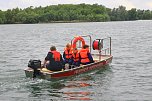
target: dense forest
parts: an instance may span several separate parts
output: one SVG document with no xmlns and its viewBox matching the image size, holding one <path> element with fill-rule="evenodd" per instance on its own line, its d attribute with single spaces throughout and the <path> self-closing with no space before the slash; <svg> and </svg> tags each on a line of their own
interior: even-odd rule
<svg viewBox="0 0 152 101">
<path fill-rule="evenodd" d="M 8 11 L 4 11 L 0 10 L 0 24 L 8 24 L 27 23 L 25 24 L 34 23 L 41 23 L 60 22 L 92 22 L 111 21 L 120 21 L 139 20 L 151 20 L 152 18 L 152 11 L 148 10 L 138 10 L 135 8 L 130 9 L 132 10 L 126 10 L 126 7 L 122 6 L 119 6 L 119 8 L 114 8 L 112 9 L 104 7 L 106 6 L 95 4 L 92 5 L 88 4 L 79 4 L 75 5 L 71 4 L 60 4 L 58 5 L 52 5 L 45 7 L 36 7 L 34 8 L 33 6 L 23 9 L 18 8 L 10 9 L 6 10 Z"/>
</svg>

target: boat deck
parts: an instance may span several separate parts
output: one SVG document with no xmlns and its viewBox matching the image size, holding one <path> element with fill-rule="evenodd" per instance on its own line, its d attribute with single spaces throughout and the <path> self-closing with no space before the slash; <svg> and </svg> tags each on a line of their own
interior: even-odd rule
<svg viewBox="0 0 152 101">
<path fill-rule="evenodd" d="M 101 58 L 100 57 L 99 59 L 99 54 L 92 54 L 93 60 L 96 62 L 102 61 L 107 59 L 111 57 L 110 55 L 102 55 L 100 56 Z M 29 68 L 27 68 L 24 70 L 33 71 L 33 69 Z M 42 72 L 51 72 L 53 71 L 45 70 Z"/>
<path fill-rule="evenodd" d="M 92 54 L 93 60 L 96 62 L 105 60 L 109 58 L 111 56 L 109 55 L 101 55 L 99 58 L 99 54 Z"/>
</svg>

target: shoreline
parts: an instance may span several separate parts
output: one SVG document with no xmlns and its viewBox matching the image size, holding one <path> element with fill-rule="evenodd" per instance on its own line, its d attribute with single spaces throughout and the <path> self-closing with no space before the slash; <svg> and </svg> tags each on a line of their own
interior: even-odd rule
<svg viewBox="0 0 152 101">
<path fill-rule="evenodd" d="M 152 20 L 134 20 L 120 21 L 81 21 L 76 20 L 72 21 L 57 21 L 45 22 L 31 23 L 12 23 L 0 24 L 1 25 L 5 25 L 18 24 L 45 24 L 58 23 L 88 23 L 101 22 L 123 22 L 136 21 L 152 21 Z"/>
</svg>

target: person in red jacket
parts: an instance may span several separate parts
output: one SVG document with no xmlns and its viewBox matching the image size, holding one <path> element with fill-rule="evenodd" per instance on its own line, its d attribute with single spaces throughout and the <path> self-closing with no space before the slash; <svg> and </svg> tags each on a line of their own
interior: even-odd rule
<svg viewBox="0 0 152 101">
<path fill-rule="evenodd" d="M 94 62 L 92 56 L 89 51 L 89 46 L 88 45 L 84 45 L 82 49 L 81 49 L 79 53 L 80 55 L 80 63 L 84 65 L 91 63 L 93 63 Z"/>
<path fill-rule="evenodd" d="M 61 55 L 60 52 L 56 51 L 56 47 L 54 46 L 53 45 L 50 49 L 50 50 L 45 58 L 44 62 L 43 63 L 43 67 L 45 67 L 49 70 L 54 71 L 59 71 L 63 69 L 63 60 Z"/>
<path fill-rule="evenodd" d="M 71 44 L 68 43 L 66 46 L 66 48 L 64 49 L 63 56 L 65 65 L 67 62 L 70 66 L 71 65 L 73 61 L 72 57 L 72 53 L 73 51 L 71 47 Z"/>
<path fill-rule="evenodd" d="M 72 55 L 73 61 L 72 65 L 76 66 L 80 66 L 80 55 L 76 47 L 74 50 L 73 48 L 73 54 Z"/>
</svg>

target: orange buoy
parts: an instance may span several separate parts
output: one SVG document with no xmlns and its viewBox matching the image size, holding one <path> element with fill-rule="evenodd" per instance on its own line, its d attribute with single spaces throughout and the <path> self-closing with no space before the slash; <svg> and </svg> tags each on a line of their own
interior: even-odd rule
<svg viewBox="0 0 152 101">
<path fill-rule="evenodd" d="M 82 48 L 85 44 L 85 42 L 83 38 L 79 36 L 77 37 L 75 37 L 72 43 L 72 47 L 73 49 L 76 48 L 76 43 L 79 41 L 81 41 L 82 45 Z"/>
</svg>

